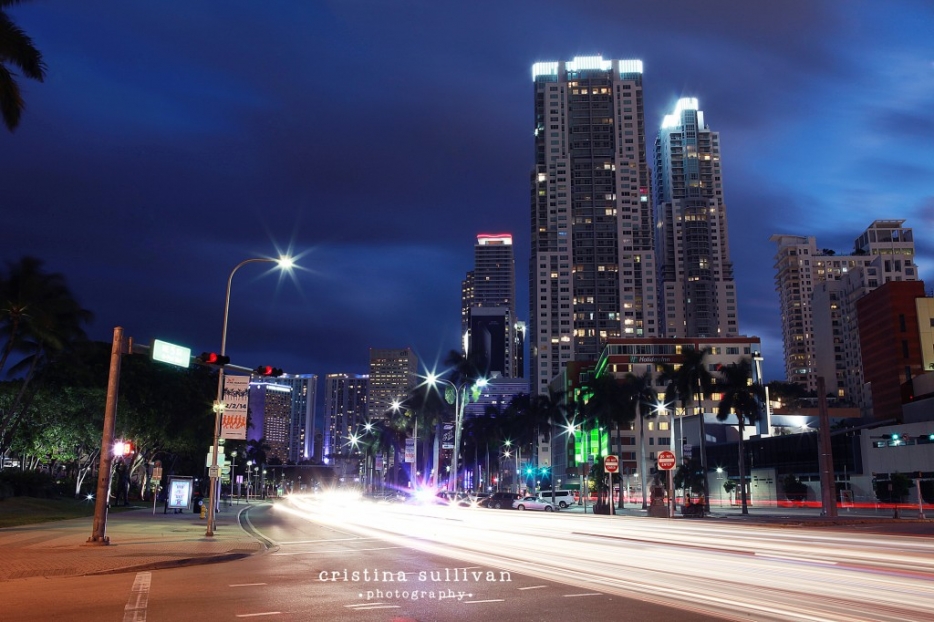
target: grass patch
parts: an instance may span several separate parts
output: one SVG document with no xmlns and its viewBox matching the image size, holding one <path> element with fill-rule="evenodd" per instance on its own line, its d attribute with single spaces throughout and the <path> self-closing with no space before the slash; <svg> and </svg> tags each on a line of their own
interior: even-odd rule
<svg viewBox="0 0 934 622">
<path fill-rule="evenodd" d="M 18 496 L 0 500 L 0 528 L 12 527 L 78 518 L 90 517 L 94 515 L 95 507 L 93 500 L 63 498 L 49 499 Z M 134 508 L 111 507 L 110 512 L 122 511 Z"/>
</svg>

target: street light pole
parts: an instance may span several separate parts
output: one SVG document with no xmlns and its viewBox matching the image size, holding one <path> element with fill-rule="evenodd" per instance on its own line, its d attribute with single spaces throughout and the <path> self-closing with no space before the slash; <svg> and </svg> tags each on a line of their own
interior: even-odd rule
<svg viewBox="0 0 934 622">
<path fill-rule="evenodd" d="M 215 521 L 216 488 L 218 480 L 218 459 L 220 430 L 224 407 L 223 397 L 224 387 L 224 367 L 220 365 L 218 376 L 217 395 L 214 407 L 215 415 L 212 460 L 210 472 L 210 493 L 208 509 L 206 537 L 214 537 Z M 280 267 L 289 268 L 292 264 L 292 260 L 286 256 L 279 259 L 265 258 L 253 258 L 242 261 L 233 268 L 229 275 L 227 282 L 220 353 L 221 358 L 226 355 L 226 346 L 229 311 L 232 281 L 235 273 L 243 266 L 250 263 L 278 263 Z"/>
</svg>

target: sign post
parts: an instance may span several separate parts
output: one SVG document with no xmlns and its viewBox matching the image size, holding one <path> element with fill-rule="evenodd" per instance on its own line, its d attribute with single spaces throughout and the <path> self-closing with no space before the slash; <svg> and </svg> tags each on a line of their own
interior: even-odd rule
<svg viewBox="0 0 934 622">
<path fill-rule="evenodd" d="M 657 460 L 658 468 L 667 471 L 668 475 L 668 485 L 669 495 L 668 514 L 669 520 L 673 515 L 673 503 L 674 499 L 673 476 L 673 472 L 676 462 L 676 458 L 674 453 L 670 451 L 663 451 L 658 453 Z"/>
<path fill-rule="evenodd" d="M 609 476 L 609 514 L 615 514 L 615 509 L 613 497 L 613 474 L 618 472 L 619 466 L 619 461 L 617 456 L 613 455 L 607 455 L 604 459 L 604 470 Z M 622 494 L 622 489 L 619 493 Z"/>
</svg>

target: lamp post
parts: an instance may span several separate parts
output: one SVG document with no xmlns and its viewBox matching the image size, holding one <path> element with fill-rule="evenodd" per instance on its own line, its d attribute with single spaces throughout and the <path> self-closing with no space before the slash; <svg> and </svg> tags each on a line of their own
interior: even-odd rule
<svg viewBox="0 0 934 622">
<path fill-rule="evenodd" d="M 457 491 L 459 453 L 460 448 L 461 432 L 463 421 L 463 412 L 466 395 L 462 395 L 468 387 L 474 385 L 482 387 L 487 384 L 486 379 L 479 379 L 474 382 L 462 382 L 458 384 L 438 376 L 433 373 L 429 373 L 427 377 L 427 383 L 433 386 L 438 383 L 441 383 L 451 387 L 455 394 L 455 419 L 454 436 L 455 434 L 452 462 L 452 470 L 454 481 L 454 491 Z"/>
<path fill-rule="evenodd" d="M 234 494 L 235 485 L 236 477 L 236 463 L 237 451 L 235 450 L 231 452 L 232 463 L 231 461 L 230 480 L 230 495 L 232 500 Z M 239 502 L 239 493 L 237 496 L 237 505 Z"/>
<path fill-rule="evenodd" d="M 215 519 L 216 488 L 218 481 L 218 461 L 220 426 L 224 409 L 223 397 L 224 381 L 224 367 L 220 365 L 218 375 L 217 396 L 214 407 L 215 415 L 213 443 L 212 464 L 209 472 L 210 476 L 210 495 L 208 509 L 206 537 L 214 537 Z M 280 257 L 279 259 L 265 258 L 253 258 L 242 261 L 233 268 L 229 275 L 227 282 L 221 341 L 220 356 L 225 356 L 232 279 L 239 268 L 250 263 L 277 263 L 282 268 L 289 269 L 293 264 L 290 257 Z"/>
</svg>

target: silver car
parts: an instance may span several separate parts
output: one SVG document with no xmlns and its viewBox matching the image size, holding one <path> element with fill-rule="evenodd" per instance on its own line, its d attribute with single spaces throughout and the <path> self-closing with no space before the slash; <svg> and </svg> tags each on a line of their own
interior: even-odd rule
<svg viewBox="0 0 934 622">
<path fill-rule="evenodd" d="M 539 497 L 533 496 L 527 496 L 522 498 L 518 499 L 513 502 L 513 508 L 517 510 L 539 510 L 549 512 L 555 511 L 555 505 Z"/>
</svg>

